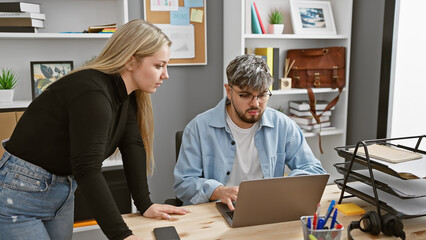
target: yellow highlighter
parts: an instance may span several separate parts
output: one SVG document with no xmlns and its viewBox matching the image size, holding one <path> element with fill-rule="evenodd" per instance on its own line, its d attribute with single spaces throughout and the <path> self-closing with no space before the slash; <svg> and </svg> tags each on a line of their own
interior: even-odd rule
<svg viewBox="0 0 426 240">
<path fill-rule="evenodd" d="M 309 234 L 309 239 L 312 240 L 317 240 L 317 239 L 313 234 Z"/>
</svg>

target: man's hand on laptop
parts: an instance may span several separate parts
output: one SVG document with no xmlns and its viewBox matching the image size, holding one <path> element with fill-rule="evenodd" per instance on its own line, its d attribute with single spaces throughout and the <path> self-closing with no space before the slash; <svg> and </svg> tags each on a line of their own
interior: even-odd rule
<svg viewBox="0 0 426 240">
<path fill-rule="evenodd" d="M 238 190 L 239 190 L 239 186 L 231 186 L 233 187 L 223 186 L 223 185 L 216 188 L 210 198 L 210 200 L 218 200 L 218 199 L 222 202 L 228 205 L 228 208 L 233 211 L 234 209 L 233 203 L 232 202 L 237 200 Z"/>
</svg>

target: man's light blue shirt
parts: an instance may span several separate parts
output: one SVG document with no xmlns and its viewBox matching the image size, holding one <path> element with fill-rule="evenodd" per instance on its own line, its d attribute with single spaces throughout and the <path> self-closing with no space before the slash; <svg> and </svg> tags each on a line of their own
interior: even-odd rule
<svg viewBox="0 0 426 240">
<path fill-rule="evenodd" d="M 229 178 L 235 158 L 236 150 L 236 144 L 226 121 L 226 97 L 216 105 L 217 106 L 197 116 L 185 127 L 178 159 L 174 172 L 175 179 L 174 190 L 177 197 L 183 201 L 184 205 L 208 202 L 214 190 L 221 185 L 225 185 Z M 255 145 L 258 151 L 260 164 L 264 178 L 283 177 L 286 164 L 291 171 L 288 176 L 300 175 L 319 174 L 326 173 L 320 162 L 313 154 L 297 124 L 284 114 L 271 108 L 267 107 L 262 115 L 259 128 L 256 132 L 254 137 Z"/>
</svg>

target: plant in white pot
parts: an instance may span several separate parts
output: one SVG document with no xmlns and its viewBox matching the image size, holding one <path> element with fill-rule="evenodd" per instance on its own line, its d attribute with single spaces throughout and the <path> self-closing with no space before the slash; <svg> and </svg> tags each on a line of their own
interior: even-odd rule
<svg viewBox="0 0 426 240">
<path fill-rule="evenodd" d="M 16 74 L 15 74 L 9 69 L 2 68 L 1 70 L 0 77 L 0 102 L 13 102 L 14 88 L 17 84 L 18 79 Z"/>
<path fill-rule="evenodd" d="M 284 30 L 284 26 L 283 21 L 284 18 L 283 15 L 280 10 L 279 10 L 275 8 L 275 9 L 272 10 L 269 15 L 269 20 L 268 33 L 271 34 L 282 34 Z"/>
</svg>

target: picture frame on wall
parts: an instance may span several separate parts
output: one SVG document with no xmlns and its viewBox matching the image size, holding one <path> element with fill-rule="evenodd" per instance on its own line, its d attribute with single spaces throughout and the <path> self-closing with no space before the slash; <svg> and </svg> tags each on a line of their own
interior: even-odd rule
<svg viewBox="0 0 426 240">
<path fill-rule="evenodd" d="M 304 1 L 290 0 L 291 16 L 294 34 L 310 34 L 314 35 L 319 34 L 328 34 L 333 35 L 337 34 L 330 1 Z"/>
<path fill-rule="evenodd" d="M 73 61 L 30 61 L 31 74 L 32 96 L 33 100 L 38 96 L 51 84 L 59 79 L 65 75 L 69 72 L 73 70 Z"/>
</svg>

